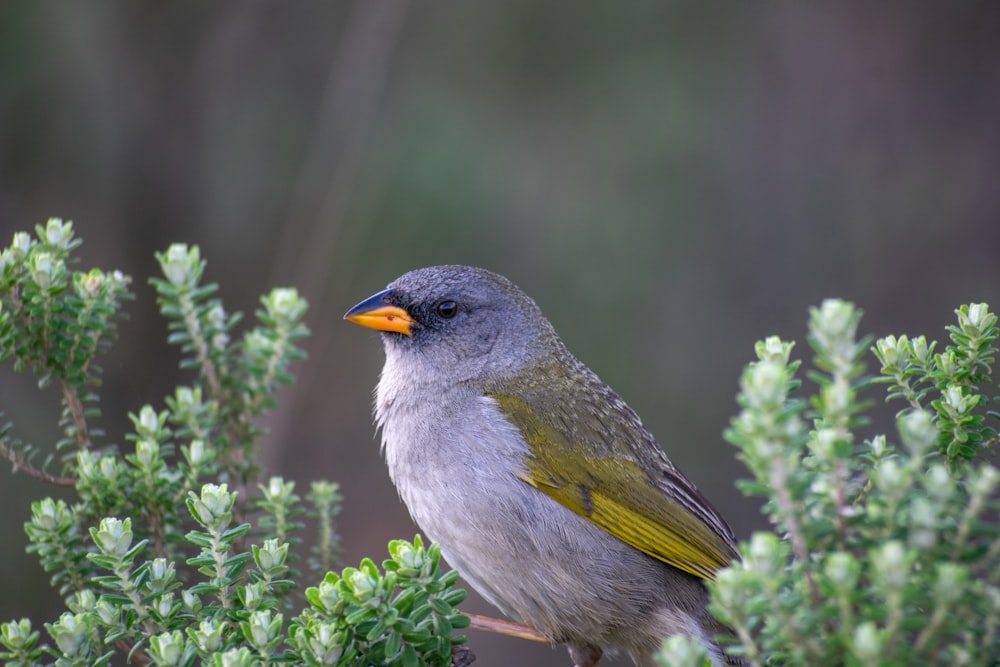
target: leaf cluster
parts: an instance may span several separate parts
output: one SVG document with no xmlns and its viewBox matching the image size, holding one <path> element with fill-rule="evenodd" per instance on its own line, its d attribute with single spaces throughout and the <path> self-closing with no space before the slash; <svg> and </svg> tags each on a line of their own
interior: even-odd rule
<svg viewBox="0 0 1000 667">
<path fill-rule="evenodd" d="M 951 342 L 938 355 L 924 337 L 888 336 L 874 342 L 856 335 L 862 313 L 849 303 L 830 299 L 811 311 L 808 340 L 815 353 L 814 368 L 808 375 L 816 384 L 815 392 L 805 398 L 796 375 L 801 362 L 790 359 L 794 345 L 773 337 L 757 344 L 757 359 L 741 376 L 740 411 L 726 434 L 754 476 L 740 485 L 747 494 L 761 496 L 774 531 L 757 533 L 741 549 L 742 561 L 719 573 L 712 587 L 712 612 L 733 629 L 739 641 L 728 650 L 755 665 L 845 665 L 871 667 L 914 665 L 994 665 L 1000 652 L 1000 532 L 996 520 L 999 504 L 1000 472 L 987 462 L 997 442 L 988 392 L 997 336 L 997 319 L 984 304 L 969 304 L 956 310 L 957 324 L 947 327 Z M 896 434 L 861 437 L 874 404 L 861 398 L 862 391 L 879 384 L 889 385 L 887 402 L 905 404 L 896 415 Z M 658 657 L 664 665 L 704 665 L 704 650 L 686 638 L 672 638 Z M 867 377 L 862 359 L 871 350 L 881 364 L 881 378 Z"/>
<path fill-rule="evenodd" d="M 242 317 L 241 313 L 228 313 L 220 299 L 213 295 L 219 290 L 216 284 L 202 282 L 205 265 L 198 248 L 175 243 L 166 252 L 156 254 L 165 278 L 151 278 L 161 311 L 168 320 L 169 342 L 179 345 L 183 354 L 180 367 L 198 370 L 202 391 L 195 394 L 195 389 L 180 391 L 168 404 L 178 417 L 179 435 L 201 439 L 222 453 L 218 460 L 220 478 L 238 483 L 255 476 L 253 448 L 262 431 L 255 420 L 275 406 L 274 393 L 279 387 L 293 380 L 287 369 L 291 363 L 306 356 L 295 344 L 309 333 L 302 320 L 307 305 L 294 289 L 280 288 L 261 298 L 261 308 L 255 312 L 259 323 L 234 341 L 233 330 Z"/>
<path fill-rule="evenodd" d="M 94 360 L 109 349 L 117 333 L 115 321 L 123 316 L 122 303 L 133 297 L 127 288 L 131 280 L 119 271 L 106 272 L 96 269 L 84 272 L 70 270 L 76 262 L 70 253 L 82 243 L 75 237 L 71 222 L 53 218 L 36 227 L 36 238 L 25 232 L 15 233 L 9 246 L 0 251 L 0 362 L 10 361 L 17 372 L 33 372 L 41 389 L 57 382 L 62 390 L 63 410 L 60 422 L 65 438 L 58 443 L 59 448 L 88 447 L 99 432 L 92 432 L 86 421 L 99 416 L 95 388 L 99 386 L 101 370 Z M 0 442 L 0 452 L 18 466 L 33 470 L 30 463 L 38 451 L 11 439 L 8 431 Z M 39 471 L 36 476 L 47 476 Z"/>
<path fill-rule="evenodd" d="M 201 576 L 183 577 L 178 562 L 160 557 L 142 561 L 148 540 L 136 540 L 131 519 L 106 518 L 89 531 L 95 548 L 86 558 L 96 569 L 87 586 L 67 598 L 68 609 L 56 622 L 44 624 L 55 646 L 42 643 L 28 618 L 0 625 L 0 658 L 15 666 L 99 667 L 110 664 L 118 649 L 127 652 L 131 661 L 163 667 L 189 667 L 196 664 L 254 667 L 285 664 L 328 666 L 368 664 L 391 665 L 451 665 L 452 647 L 465 639 L 453 632 L 469 623 L 454 607 L 465 598 L 464 590 L 452 588 L 459 573 L 440 571 L 438 547 L 425 548 L 418 535 L 413 542 L 393 541 L 382 573 L 366 558 L 358 568 L 347 568 L 339 575 L 330 572 L 318 587 L 306 590 L 308 605 L 300 614 L 288 614 L 283 595 L 296 586 L 288 577 L 288 545 L 272 538 L 243 550 L 239 546 L 252 527 L 247 523 L 233 525 L 232 511 L 237 496 L 224 485 L 205 484 L 199 493 L 189 492 L 185 505 L 199 529 L 190 531 L 184 538 L 200 552 L 184 562 Z M 67 508 L 61 501 L 53 504 L 55 521 Z M 47 508 L 38 504 L 36 514 L 45 517 Z"/>
<path fill-rule="evenodd" d="M 415 667 L 422 665 L 451 666 L 453 645 L 465 641 L 465 636 L 454 636 L 454 630 L 469 626 L 469 619 L 454 607 L 465 599 L 466 591 L 453 588 L 459 574 L 454 570 L 444 573 L 439 569 L 440 549 L 435 543 L 426 549 L 419 535 L 411 542 L 395 540 L 389 544 L 390 559 L 383 561 L 383 572 L 369 559 L 363 559 L 358 568 L 348 567 L 339 575 L 329 572 L 319 586 L 308 588 L 305 595 L 311 606 L 298 621 L 290 636 L 305 664 L 311 667 L 332 663 L 322 662 L 323 651 L 314 651 L 316 635 L 325 627 L 341 633 L 347 647 L 337 664 L 400 665 Z"/>
<path fill-rule="evenodd" d="M 341 502 L 336 483 L 313 481 L 304 506 L 293 483 L 274 477 L 259 485 L 255 457 L 260 417 L 275 406 L 275 391 L 292 380 L 289 365 L 305 356 L 296 343 L 309 332 L 302 321 L 307 305 L 294 289 L 278 288 L 262 298 L 255 325 L 240 335 L 234 330 L 242 315 L 227 314 L 214 285 L 201 284 L 205 266 L 197 248 L 176 244 L 158 256 L 164 277 L 152 279 L 171 340 L 182 348 L 183 366 L 195 372 L 192 384 L 176 388 L 161 410 L 147 404 L 131 414 L 130 448 L 124 453 L 89 425 L 98 404 L 99 369 L 94 360 L 110 346 L 130 279 L 117 272 L 71 273 L 72 250 L 78 246 L 70 223 L 51 219 L 34 240 L 26 233 L 15 234 L 12 245 L 0 252 L 0 359 L 38 376 L 41 387 L 57 381 L 62 387 L 64 450 L 59 477 L 33 465 L 31 455 L 41 449 L 14 441 L 12 425 L 0 428 L 0 451 L 17 469 L 49 483 L 74 487 L 75 501 L 45 498 L 32 504 L 32 519 L 25 524 L 29 545 L 66 601 L 67 610 L 56 622 L 44 624 L 49 644 L 27 618 L 0 625 L 0 659 L 17 666 L 41 665 L 74 666 L 110 664 L 115 654 L 126 654 L 133 664 L 182 665 L 356 664 L 364 660 L 401 665 L 449 663 L 452 647 L 465 639 L 452 633 L 469 622 L 452 607 L 465 596 L 454 584 L 458 573 L 441 573 L 437 546 L 425 548 L 420 540 L 393 543 L 382 574 L 369 561 L 326 579 L 303 597 L 296 582 L 302 573 L 293 568 L 304 514 L 316 520 L 319 536 L 308 563 L 317 573 L 330 571 L 338 549 L 334 520 Z"/>
</svg>

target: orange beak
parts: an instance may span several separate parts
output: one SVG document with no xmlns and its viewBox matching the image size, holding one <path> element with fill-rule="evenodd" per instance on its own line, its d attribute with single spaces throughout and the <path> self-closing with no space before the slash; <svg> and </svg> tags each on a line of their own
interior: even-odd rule
<svg viewBox="0 0 1000 667">
<path fill-rule="evenodd" d="M 413 335 L 411 329 L 416 322 L 404 309 L 388 304 L 388 297 L 393 290 L 387 289 L 372 296 L 353 307 L 344 315 L 344 319 L 365 327 L 381 331 L 400 333 L 409 336 Z"/>
</svg>

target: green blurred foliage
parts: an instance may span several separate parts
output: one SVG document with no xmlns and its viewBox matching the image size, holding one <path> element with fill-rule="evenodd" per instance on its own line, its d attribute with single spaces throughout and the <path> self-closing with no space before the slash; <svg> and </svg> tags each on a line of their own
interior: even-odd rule
<svg viewBox="0 0 1000 667">
<path fill-rule="evenodd" d="M 84 266 L 117 266 L 137 280 L 130 320 L 119 323 L 122 341 L 104 364 L 104 427 L 111 436 L 128 431 L 127 414 L 184 382 L 145 278 L 156 273 L 154 252 L 176 241 L 199 245 L 209 261 L 205 279 L 222 284 L 230 308 L 251 311 L 259 294 L 275 285 L 296 286 L 313 306 L 308 366 L 279 402 L 263 462 L 271 472 L 306 484 L 317 476 L 339 480 L 346 498 L 341 523 L 345 562 L 354 562 L 413 530 L 388 480 L 372 434 L 370 396 L 382 358 L 377 341 L 339 323 L 343 310 L 408 269 L 441 262 L 477 263 L 506 274 L 537 299 L 571 349 L 627 399 L 677 461 L 745 537 L 765 521 L 732 487 L 744 470 L 720 435 L 734 411 L 738 375 L 755 340 L 772 333 L 800 339 L 805 308 L 829 295 L 852 299 L 870 314 L 865 323 L 877 334 L 902 330 L 933 331 L 958 302 L 998 301 L 1000 118 L 1000 7 L 992 3 L 795 3 L 363 2 L 344 3 L 184 2 L 161 4 L 11 0 L 0 4 L 0 239 L 54 215 L 75 220 Z M 49 618 L 56 602 L 41 569 L 17 539 L 5 539 L 0 554 L 0 617 Z M 59 400 L 5 370 L 0 379 L 0 404 L 26 441 L 55 442 Z M 39 492 L 36 483 L 7 476 L 0 485 L 0 535 L 17 537 Z M 550 650 L 475 634 L 470 639 L 481 665 L 552 663 Z"/>
</svg>

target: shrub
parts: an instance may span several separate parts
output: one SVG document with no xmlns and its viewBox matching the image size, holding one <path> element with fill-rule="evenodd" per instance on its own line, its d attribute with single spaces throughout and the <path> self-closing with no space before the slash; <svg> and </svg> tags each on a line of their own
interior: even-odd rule
<svg viewBox="0 0 1000 667">
<path fill-rule="evenodd" d="M 990 375 L 996 352 L 997 320 L 985 304 L 969 304 L 956 310 L 957 324 L 947 327 L 951 344 L 937 353 L 938 344 L 922 337 L 890 336 L 874 341 L 856 336 L 861 313 L 849 303 L 829 299 L 810 313 L 809 342 L 816 356 L 808 376 L 818 387 L 810 397 L 802 396 L 791 344 L 772 337 L 756 345 L 757 359 L 743 372 L 739 400 L 742 410 L 726 433 L 754 477 L 739 484 L 746 495 L 763 497 L 773 532 L 758 532 L 741 549 L 743 561 L 719 573 L 712 587 L 713 613 L 736 630 L 740 643 L 731 650 L 755 665 L 852 665 L 869 667 L 899 665 L 997 665 L 1000 648 L 1000 534 L 997 523 L 999 473 L 986 459 L 996 449 L 997 433 L 986 422 L 999 416 L 990 409 Z M 895 434 L 860 439 L 873 406 L 858 395 L 872 383 L 888 387 L 888 405 L 897 406 Z M 669 639 L 659 657 L 663 665 L 703 665 L 704 651 L 694 642 L 682 637 Z M 881 366 L 880 378 L 865 376 L 862 358 L 871 349 Z"/>
<path fill-rule="evenodd" d="M 56 384 L 61 388 L 63 437 L 50 452 L 14 439 L 10 424 L 0 429 L 0 452 L 16 469 L 47 483 L 75 488 L 74 502 L 45 498 L 32 504 L 32 518 L 25 526 L 29 545 L 66 601 L 67 611 L 46 626 L 47 642 L 26 618 L 0 626 L 0 659 L 14 666 L 51 665 L 70 667 L 109 664 L 115 654 L 127 654 L 133 664 L 259 666 L 287 663 L 310 665 L 451 665 L 453 651 L 465 638 L 453 632 L 470 622 L 454 608 L 466 595 L 454 586 L 458 572 L 441 572 L 439 547 L 421 541 L 393 541 L 381 569 L 369 558 L 337 574 L 330 572 L 337 544 L 333 523 L 340 501 L 336 484 L 316 480 L 307 495 L 308 510 L 317 522 L 319 538 L 307 565 L 319 584 L 300 591 L 298 519 L 306 509 L 291 483 L 274 476 L 263 482 L 255 460 L 260 417 L 273 407 L 275 390 L 292 380 L 288 366 L 305 356 L 295 344 L 309 333 L 302 322 L 307 305 L 294 289 L 276 289 L 262 298 L 255 326 L 236 337 L 240 313 L 228 314 L 215 294 L 216 285 L 201 283 L 205 264 L 197 248 L 177 244 L 157 256 L 164 277 L 151 279 L 170 332 L 169 341 L 182 349 L 181 365 L 195 375 L 192 385 L 177 387 L 160 411 L 147 404 L 131 417 L 133 450 L 123 456 L 90 424 L 99 413 L 100 356 L 115 341 L 115 321 L 123 315 L 130 279 L 119 272 L 74 272 L 72 252 L 79 244 L 70 223 L 52 219 L 32 237 L 21 231 L 0 255 L 0 360 L 36 375 L 40 387 Z"/>
</svg>

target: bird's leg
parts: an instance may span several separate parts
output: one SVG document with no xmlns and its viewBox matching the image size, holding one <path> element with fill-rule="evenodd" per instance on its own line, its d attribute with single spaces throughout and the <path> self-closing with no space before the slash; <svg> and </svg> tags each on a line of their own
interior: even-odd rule
<svg viewBox="0 0 1000 667">
<path fill-rule="evenodd" d="M 574 663 L 575 667 L 596 667 L 603 653 L 602 649 L 598 646 L 590 644 L 570 644 L 568 647 L 569 654 Z"/>
</svg>

